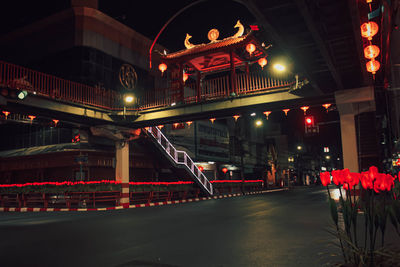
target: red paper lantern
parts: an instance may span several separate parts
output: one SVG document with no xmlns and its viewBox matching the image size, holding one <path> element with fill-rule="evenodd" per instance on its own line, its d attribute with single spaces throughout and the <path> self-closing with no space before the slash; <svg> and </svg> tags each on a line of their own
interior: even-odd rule
<svg viewBox="0 0 400 267">
<path fill-rule="evenodd" d="M 10 113 L 9 111 L 3 111 L 2 112 L 5 116 L 7 120 L 8 116 Z"/>
<path fill-rule="evenodd" d="M 372 40 L 372 37 L 378 32 L 379 28 L 378 24 L 372 21 L 368 21 L 370 22 L 363 23 L 361 26 L 361 33 L 362 37 L 369 39 L 367 40 Z"/>
<path fill-rule="evenodd" d="M 223 169 L 222 167 L 222 171 L 224 174 L 227 173 L 228 170 L 225 166 Z"/>
<path fill-rule="evenodd" d="M 267 61 L 266 58 L 261 58 L 258 60 L 258 64 L 262 67 L 262 70 L 264 66 L 267 65 Z"/>
<path fill-rule="evenodd" d="M 309 106 L 304 106 L 300 108 L 304 111 L 304 114 L 306 114 L 306 112 L 309 108 Z"/>
<path fill-rule="evenodd" d="M 199 166 L 198 168 L 202 173 L 204 169 L 202 166 Z"/>
<path fill-rule="evenodd" d="M 265 114 L 267 118 L 268 121 L 269 115 L 273 112 L 269 111 L 266 111 L 262 113 Z"/>
<path fill-rule="evenodd" d="M 375 74 L 378 69 L 379 71 L 380 65 L 379 61 L 373 60 L 369 61 L 366 64 L 367 71 L 373 73 L 371 74 Z"/>
<path fill-rule="evenodd" d="M 165 63 L 161 63 L 160 65 L 159 63 L 159 70 L 163 73 L 166 69 L 167 71 L 167 65 Z"/>
<path fill-rule="evenodd" d="M 365 58 L 369 59 L 373 59 L 377 57 L 379 55 L 380 51 L 379 47 L 375 45 L 368 45 L 368 46 L 364 48 L 364 54 Z"/>
<path fill-rule="evenodd" d="M 285 114 L 286 117 L 287 115 L 287 113 L 291 110 L 289 109 L 284 109 L 282 110 Z"/>
<path fill-rule="evenodd" d="M 255 50 L 256 48 L 254 44 L 250 43 L 248 45 L 247 43 L 246 50 L 250 55 L 251 57 L 251 55 Z"/>
<path fill-rule="evenodd" d="M 332 104 L 329 103 L 321 105 L 326 109 L 327 113 L 328 111 L 328 110 L 331 105 Z"/>
</svg>

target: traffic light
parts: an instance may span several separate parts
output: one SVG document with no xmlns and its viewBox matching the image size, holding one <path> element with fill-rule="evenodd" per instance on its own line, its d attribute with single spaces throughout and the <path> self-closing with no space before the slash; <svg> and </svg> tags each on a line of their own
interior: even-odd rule
<svg viewBox="0 0 400 267">
<path fill-rule="evenodd" d="M 7 98 L 16 99 L 22 100 L 26 98 L 28 94 L 29 93 L 25 90 L 16 89 L 12 88 L 3 87 L 1 88 L 0 89 L 0 94 L 5 97 Z"/>
<path fill-rule="evenodd" d="M 314 116 L 306 116 L 305 119 L 305 133 L 308 134 L 314 134 L 319 133 L 319 126 L 315 124 Z"/>
<path fill-rule="evenodd" d="M 314 117 L 312 116 L 306 116 L 305 119 L 305 123 L 306 127 L 309 126 L 314 126 Z"/>
</svg>

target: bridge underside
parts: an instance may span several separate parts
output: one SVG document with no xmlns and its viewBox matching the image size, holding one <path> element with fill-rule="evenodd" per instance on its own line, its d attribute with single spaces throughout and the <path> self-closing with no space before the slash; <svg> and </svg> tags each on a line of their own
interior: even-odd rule
<svg viewBox="0 0 400 267">
<path fill-rule="evenodd" d="M 79 105 L 71 103 L 55 101 L 51 99 L 30 95 L 28 100 L 15 100 L 3 99 L 3 104 L 11 111 L 28 113 L 32 115 L 37 115 L 90 126 L 90 125 L 111 124 L 135 128 L 139 128 L 147 126 L 172 123 L 193 120 L 207 119 L 213 117 L 220 118 L 250 112 L 261 112 L 283 108 L 298 108 L 303 105 L 321 104 L 323 102 L 332 101 L 333 97 L 326 96 L 310 97 L 305 97 L 289 92 L 287 87 L 272 92 L 236 97 L 232 97 L 210 101 L 190 104 L 180 105 L 141 111 L 136 110 L 120 111 L 112 111 L 93 107 L 86 105 Z"/>
</svg>

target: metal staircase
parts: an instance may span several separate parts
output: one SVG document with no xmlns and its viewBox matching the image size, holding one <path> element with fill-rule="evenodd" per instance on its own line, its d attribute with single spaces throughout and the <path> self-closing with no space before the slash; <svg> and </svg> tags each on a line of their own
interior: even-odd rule
<svg viewBox="0 0 400 267">
<path fill-rule="evenodd" d="M 179 168 L 183 168 L 190 173 L 191 176 L 198 185 L 209 195 L 213 195 L 213 187 L 209 180 L 205 176 L 194 163 L 193 161 L 185 151 L 180 151 L 175 148 L 169 141 L 161 131 L 158 127 L 146 127 L 144 129 L 147 134 L 154 139 L 157 144 L 158 148 L 168 155 L 167 157 L 172 161 L 175 166 Z"/>
</svg>

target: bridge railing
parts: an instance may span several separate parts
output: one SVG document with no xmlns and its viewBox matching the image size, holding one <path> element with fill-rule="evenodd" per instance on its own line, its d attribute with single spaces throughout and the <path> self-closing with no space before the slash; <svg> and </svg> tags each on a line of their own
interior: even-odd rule
<svg viewBox="0 0 400 267">
<path fill-rule="evenodd" d="M 118 92 L 101 88 L 93 87 L 83 84 L 67 80 L 30 69 L 10 63 L 0 61 L 0 86 L 25 90 L 30 93 L 46 97 L 60 101 L 65 101 L 108 109 L 121 109 L 122 97 Z"/>
<path fill-rule="evenodd" d="M 143 98 L 139 100 L 139 109 L 146 109 L 168 106 L 175 102 L 189 103 L 198 102 L 205 100 L 222 98 L 229 96 L 231 91 L 230 76 L 227 75 L 210 79 L 204 80 L 200 85 L 201 88 L 198 89 L 195 82 L 186 82 L 182 96 L 177 100 L 175 95 L 171 95 L 171 88 L 158 89 L 154 90 L 150 90 L 145 93 Z M 287 79 L 279 79 L 255 73 L 242 73 L 236 75 L 235 83 L 236 91 L 236 95 L 244 95 L 262 92 L 267 92 L 270 90 L 289 86 L 293 83 Z M 198 90 L 201 92 L 198 94 Z"/>
<path fill-rule="evenodd" d="M 7 87 L 25 90 L 36 95 L 47 97 L 59 101 L 63 101 L 92 106 L 112 110 L 123 110 L 122 94 L 116 91 L 102 88 L 94 87 L 60 78 L 10 63 L 0 61 L 0 87 Z M 170 106 L 173 102 L 188 103 L 193 103 L 205 100 L 222 98 L 227 96 L 231 93 L 230 75 L 223 76 L 204 80 L 198 89 L 196 83 L 187 81 L 184 91 L 182 93 L 174 91 L 170 88 L 147 90 L 139 100 L 139 109 L 143 110 L 153 108 Z M 267 76 L 251 73 L 242 73 L 236 75 L 235 86 L 237 95 L 242 95 L 260 92 L 266 92 L 269 90 L 288 86 L 292 83 L 287 80 L 272 78 Z"/>
</svg>

